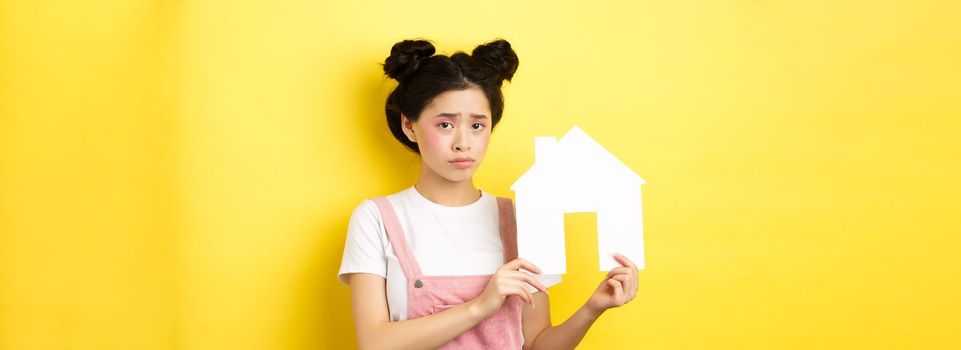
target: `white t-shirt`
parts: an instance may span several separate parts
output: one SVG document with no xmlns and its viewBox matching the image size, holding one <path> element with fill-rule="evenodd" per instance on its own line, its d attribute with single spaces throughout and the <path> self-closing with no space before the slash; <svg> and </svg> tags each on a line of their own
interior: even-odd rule
<svg viewBox="0 0 961 350">
<path fill-rule="evenodd" d="M 503 263 L 503 248 L 499 230 L 499 217 L 496 197 L 481 190 L 481 198 L 466 206 L 453 207 L 436 204 L 423 196 L 412 186 L 403 191 L 387 196 L 396 213 L 408 244 L 424 275 L 481 275 L 494 273 Z M 391 321 L 407 320 L 407 298 L 406 279 L 387 235 L 377 205 L 368 198 L 356 207 L 350 218 L 344 251 L 338 277 L 341 282 L 347 283 L 345 273 L 370 273 L 386 277 L 387 300 Z M 534 274 L 535 278 L 547 287 L 561 282 L 561 275 L 540 275 Z M 530 292 L 537 292 L 536 288 L 529 286 Z"/>
</svg>

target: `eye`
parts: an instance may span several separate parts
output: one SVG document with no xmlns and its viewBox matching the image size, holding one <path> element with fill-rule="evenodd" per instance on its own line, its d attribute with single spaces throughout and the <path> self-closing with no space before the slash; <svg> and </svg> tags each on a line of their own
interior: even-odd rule
<svg viewBox="0 0 961 350">
<path fill-rule="evenodd" d="M 448 126 L 452 128 L 453 126 L 453 124 L 445 121 L 438 124 L 440 127 L 445 129 L 449 127 Z"/>
<path fill-rule="evenodd" d="M 472 125 L 475 130 L 480 130 L 487 126 L 483 125 L 485 124 L 480 123 L 476 123 Z"/>
</svg>

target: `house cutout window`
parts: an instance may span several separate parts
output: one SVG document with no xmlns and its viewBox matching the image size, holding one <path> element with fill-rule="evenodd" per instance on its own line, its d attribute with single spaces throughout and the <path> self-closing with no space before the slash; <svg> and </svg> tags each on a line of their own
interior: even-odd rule
<svg viewBox="0 0 961 350">
<path fill-rule="evenodd" d="M 574 126 L 559 141 L 554 137 L 536 137 L 535 142 L 535 164 L 522 175 L 511 187 L 515 193 L 518 251 L 520 256 L 540 267 L 544 274 L 566 274 L 566 260 L 564 226 L 564 213 L 596 212 L 599 264 L 601 271 L 608 271 L 621 265 L 613 259 L 614 252 L 628 256 L 639 268 L 644 268 L 641 187 L 646 182 L 578 127 Z"/>
</svg>

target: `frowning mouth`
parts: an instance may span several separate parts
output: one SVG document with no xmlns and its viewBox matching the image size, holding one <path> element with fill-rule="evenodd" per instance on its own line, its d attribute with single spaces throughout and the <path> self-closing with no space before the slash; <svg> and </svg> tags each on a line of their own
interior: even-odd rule
<svg viewBox="0 0 961 350">
<path fill-rule="evenodd" d="M 467 168 L 473 165 L 475 161 L 474 159 L 467 157 L 459 157 L 452 160 L 448 162 L 458 168 Z"/>
</svg>

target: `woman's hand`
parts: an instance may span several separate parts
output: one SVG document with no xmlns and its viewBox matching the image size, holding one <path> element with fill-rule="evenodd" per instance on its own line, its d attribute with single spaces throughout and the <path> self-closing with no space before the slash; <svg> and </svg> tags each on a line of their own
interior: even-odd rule
<svg viewBox="0 0 961 350">
<path fill-rule="evenodd" d="M 636 265 L 623 255 L 615 254 L 614 258 L 623 266 L 612 269 L 598 286 L 589 299 L 586 305 L 590 311 L 598 315 L 610 308 L 622 306 L 634 299 L 638 286 Z"/>
<path fill-rule="evenodd" d="M 534 300 L 533 296 L 528 290 L 527 286 L 530 285 L 546 293 L 546 287 L 538 281 L 529 273 L 520 271 L 521 268 L 538 274 L 542 271 L 531 263 L 521 258 L 517 258 L 499 267 L 493 275 L 482 293 L 471 301 L 471 309 L 479 319 L 485 319 L 493 315 L 501 306 L 506 298 L 512 295 L 519 297 L 527 303 L 533 304 Z"/>
</svg>

